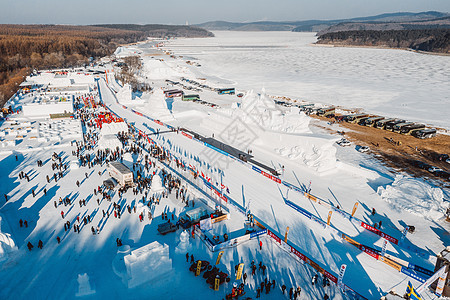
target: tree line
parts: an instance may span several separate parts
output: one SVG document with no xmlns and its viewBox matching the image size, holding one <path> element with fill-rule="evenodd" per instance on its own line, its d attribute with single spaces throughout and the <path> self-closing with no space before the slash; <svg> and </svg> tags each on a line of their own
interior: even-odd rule
<svg viewBox="0 0 450 300">
<path fill-rule="evenodd" d="M 441 53 L 450 53 L 450 29 L 415 29 L 413 30 L 387 30 L 383 31 L 367 30 L 343 31 L 326 33 L 318 37 L 318 44 L 331 44 L 357 46 L 379 46 L 395 48 L 406 48 L 423 51 Z"/>
<path fill-rule="evenodd" d="M 88 62 L 89 57 L 99 57 L 112 54 L 118 45 L 143 40 L 147 37 L 144 32 L 91 26 L 42 25 L 0 25 L 0 105 L 2 106 L 16 91 L 26 75 L 33 69 L 52 68 L 61 68 L 81 66 Z"/>
</svg>

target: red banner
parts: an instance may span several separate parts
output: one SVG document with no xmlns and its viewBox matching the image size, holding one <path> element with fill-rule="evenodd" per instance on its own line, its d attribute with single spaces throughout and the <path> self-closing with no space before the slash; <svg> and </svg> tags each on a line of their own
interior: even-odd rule
<svg viewBox="0 0 450 300">
<path fill-rule="evenodd" d="M 269 230 L 268 231 L 268 235 L 278 242 L 280 245 L 281 243 L 281 239 L 274 234 L 274 233 Z"/>
<path fill-rule="evenodd" d="M 369 225 L 364 222 L 361 222 L 361 226 L 367 230 L 368 230 L 378 235 L 395 244 L 398 244 L 398 239 L 395 238 L 386 234 L 375 228 Z"/>
<path fill-rule="evenodd" d="M 182 131 L 181 134 L 182 132 L 182 136 L 183 135 L 191 139 L 192 139 L 192 136 Z"/>
<path fill-rule="evenodd" d="M 332 282 L 337 283 L 337 278 L 333 275 L 325 270 L 324 269 L 324 273 L 323 273 L 326 277 L 332 281 Z"/>
</svg>

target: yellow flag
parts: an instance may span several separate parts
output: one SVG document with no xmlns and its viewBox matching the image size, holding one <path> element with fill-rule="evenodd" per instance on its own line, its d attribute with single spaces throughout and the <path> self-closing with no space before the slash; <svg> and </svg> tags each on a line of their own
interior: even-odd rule
<svg viewBox="0 0 450 300">
<path fill-rule="evenodd" d="M 219 290 L 220 280 L 220 278 L 215 278 L 215 281 L 214 290 L 217 291 Z"/>
<path fill-rule="evenodd" d="M 284 242 L 287 243 L 287 238 L 289 230 L 289 225 L 286 229 Z"/>
<path fill-rule="evenodd" d="M 218 265 L 220 262 L 222 256 L 224 252 L 225 251 L 220 251 L 217 258 L 215 265 Z"/>
<path fill-rule="evenodd" d="M 358 207 L 358 203 L 359 204 L 357 201 L 354 205 L 353 210 L 351 216 L 353 217 Z"/>
<path fill-rule="evenodd" d="M 197 264 L 197 268 L 195 276 L 196 276 L 200 275 L 202 263 L 203 262 L 199 260 Z"/>
<path fill-rule="evenodd" d="M 327 225 L 331 225 L 330 224 L 332 213 L 333 211 L 329 211 L 327 222 Z"/>
<path fill-rule="evenodd" d="M 236 280 L 239 280 L 241 278 L 244 265 L 243 263 L 240 263 L 238 267 L 237 273 L 236 276 Z"/>
</svg>

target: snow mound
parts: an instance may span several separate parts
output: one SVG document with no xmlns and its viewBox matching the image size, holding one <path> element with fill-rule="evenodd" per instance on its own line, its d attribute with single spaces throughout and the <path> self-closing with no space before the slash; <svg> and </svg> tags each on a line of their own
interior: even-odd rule
<svg viewBox="0 0 450 300">
<path fill-rule="evenodd" d="M 124 256 L 124 261 L 127 271 L 127 278 L 128 288 L 132 288 L 140 285 L 146 282 L 151 282 L 154 284 L 163 279 L 172 269 L 172 261 L 169 256 L 169 246 L 165 244 L 161 244 L 156 241 L 135 250 L 134 250 L 128 255 Z"/>
<path fill-rule="evenodd" d="M 162 180 L 160 172 L 158 172 L 153 176 L 151 184 L 151 189 L 150 187 L 151 192 L 156 193 L 161 192 L 165 189 L 162 184 Z"/>
<path fill-rule="evenodd" d="M 145 75 L 148 79 L 153 80 L 158 80 L 172 78 L 177 78 L 185 76 L 184 72 L 181 72 L 177 71 L 175 67 L 172 67 L 163 61 L 155 60 L 149 60 L 145 62 L 143 69 Z"/>
<path fill-rule="evenodd" d="M 2 216 L 0 214 L 0 262 L 2 262 L 6 260 L 12 252 L 17 251 L 18 249 L 14 241 L 9 233 L 10 231 L 8 224 L 4 221 Z"/>
<path fill-rule="evenodd" d="M 168 122 L 169 121 L 173 121 L 174 119 L 170 111 L 167 106 L 167 103 L 165 99 L 163 91 L 158 91 L 158 90 L 152 93 L 147 93 L 142 96 L 142 99 L 147 103 L 143 108 L 142 106 L 142 111 L 144 114 L 148 114 L 162 121 Z"/>
<path fill-rule="evenodd" d="M 141 98 L 137 97 L 134 100 L 131 86 L 129 84 L 125 84 L 122 88 L 121 87 L 116 95 L 116 96 L 119 102 L 123 105 L 127 105 L 134 104 L 139 105 L 144 104 L 144 102 Z"/>
<path fill-rule="evenodd" d="M 443 191 L 439 188 L 435 188 L 426 183 L 413 178 L 400 175 L 397 175 L 393 183 L 385 188 L 379 187 L 377 192 L 381 196 L 383 200 L 391 204 L 391 206 L 400 211 L 407 211 L 430 220 L 436 220 L 441 219 L 446 209 L 443 199 L 444 199 Z"/>
<path fill-rule="evenodd" d="M 118 47 L 114 53 L 114 54 L 117 58 L 121 58 L 136 55 L 138 55 L 139 54 L 135 52 L 137 51 L 134 51 L 128 48 L 120 46 L 121 47 Z"/>
<path fill-rule="evenodd" d="M 310 133 L 309 124 L 311 118 L 308 117 L 296 107 L 292 107 L 290 111 L 285 112 L 277 108 L 274 101 L 270 97 L 265 94 L 264 88 L 260 94 L 251 91 L 245 95 L 239 108 L 234 110 L 232 114 L 236 117 L 240 118 L 246 123 L 258 125 L 264 129 L 280 132 L 293 133 Z"/>
<path fill-rule="evenodd" d="M 109 135 L 116 134 L 123 131 L 126 132 L 128 132 L 128 127 L 126 123 L 124 122 L 115 122 L 113 123 L 106 123 L 102 124 L 101 134 L 104 135 Z"/>
<path fill-rule="evenodd" d="M 97 147 L 100 149 L 104 150 L 105 149 L 116 150 L 118 146 L 120 150 L 122 148 L 122 144 L 118 138 L 114 135 L 101 135 L 98 141 Z"/>
</svg>

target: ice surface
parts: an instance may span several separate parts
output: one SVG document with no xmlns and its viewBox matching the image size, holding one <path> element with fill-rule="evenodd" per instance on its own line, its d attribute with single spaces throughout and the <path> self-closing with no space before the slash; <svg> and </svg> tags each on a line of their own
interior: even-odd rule
<svg viewBox="0 0 450 300">
<path fill-rule="evenodd" d="M 214 38 L 202 39 L 178 39 L 169 41 L 164 49 L 169 49 L 180 55 L 196 58 L 203 64 L 201 68 L 207 78 L 228 80 L 236 83 L 240 89 L 252 89 L 265 87 L 268 94 L 285 96 L 319 103 L 339 105 L 349 108 L 363 108 L 368 112 L 385 116 L 403 118 L 414 121 L 450 128 L 449 118 L 450 110 L 450 94 L 448 90 L 450 57 L 442 56 L 426 55 L 400 50 L 311 46 L 317 40 L 315 33 L 295 32 L 243 32 L 217 31 Z"/>
</svg>

